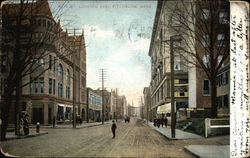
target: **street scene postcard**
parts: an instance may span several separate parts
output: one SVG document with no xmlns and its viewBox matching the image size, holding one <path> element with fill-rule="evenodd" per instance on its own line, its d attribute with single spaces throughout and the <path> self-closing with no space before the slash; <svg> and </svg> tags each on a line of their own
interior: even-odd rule
<svg viewBox="0 0 250 158">
<path fill-rule="evenodd" d="M 250 157 L 250 112 L 249 97 L 250 91 L 249 76 L 250 70 L 249 13 L 249 5 L 248 1 L 226 0 L 131 0 L 103 1 L 95 0 L 91 1 L 71 0 L 1 0 L 0 15 L 0 152 L 0 157 L 66 157 L 147 158 L 167 157 L 176 158 L 243 158 Z"/>
</svg>

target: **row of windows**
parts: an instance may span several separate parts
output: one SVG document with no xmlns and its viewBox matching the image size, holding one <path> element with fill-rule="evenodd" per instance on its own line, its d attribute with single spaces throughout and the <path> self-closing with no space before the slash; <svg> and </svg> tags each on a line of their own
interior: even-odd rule
<svg viewBox="0 0 250 158">
<path fill-rule="evenodd" d="M 221 33 L 217 35 L 217 42 L 216 40 L 217 46 L 223 47 L 221 46 L 225 46 L 225 35 Z M 208 34 L 204 34 L 203 37 L 202 41 L 202 45 L 206 47 L 210 46 L 211 41 L 210 40 L 210 36 Z"/>
<path fill-rule="evenodd" d="M 54 71 L 55 73 L 56 69 L 56 64 L 57 58 L 52 56 L 53 55 L 49 55 L 49 69 Z M 57 68 L 57 73 L 60 78 L 61 81 L 63 81 L 64 74 L 64 70 L 62 64 L 59 64 Z M 70 79 L 71 81 L 70 77 L 71 78 L 69 69 L 67 69 L 66 74 L 66 79 L 68 82 L 69 85 L 70 83 Z"/>
<path fill-rule="evenodd" d="M 228 13 L 224 11 L 225 12 L 220 12 L 219 15 L 219 19 L 218 20 L 220 24 L 228 24 L 229 22 L 229 20 Z M 209 20 L 211 18 L 211 14 L 210 10 L 206 9 L 203 9 L 202 12 L 202 18 L 206 20 Z"/>
<path fill-rule="evenodd" d="M 55 26 L 54 25 L 54 24 L 51 20 L 41 19 L 34 19 L 33 22 L 34 25 L 46 27 L 49 29 L 50 29 Z"/>
<path fill-rule="evenodd" d="M 31 94 L 36 93 L 44 93 L 44 78 L 42 77 L 43 78 L 35 79 L 30 85 L 30 92 Z M 33 80 L 32 78 L 31 80 Z"/>
<path fill-rule="evenodd" d="M 94 105 L 98 105 L 101 106 L 102 104 L 102 98 L 92 94 L 89 94 L 89 103 Z"/>
<path fill-rule="evenodd" d="M 219 16 L 218 20 L 219 24 L 229 24 L 229 20 L 228 13 L 224 11 L 222 12 L 221 12 L 217 15 Z M 180 26 L 182 25 L 182 21 L 183 22 L 186 20 L 182 17 L 184 16 L 180 16 L 174 15 L 176 16 L 172 16 L 171 19 L 171 25 L 174 26 Z M 205 20 L 206 21 L 207 21 L 211 18 L 211 14 L 210 10 L 206 9 L 203 9 L 202 11 L 202 15 L 201 13 L 202 17 L 201 18 Z"/>
<path fill-rule="evenodd" d="M 229 71 L 225 71 L 227 72 L 224 72 L 218 75 L 216 79 L 216 83 L 218 87 L 219 85 L 219 87 L 223 85 L 227 85 L 229 81 Z"/>
<path fill-rule="evenodd" d="M 217 106 L 220 107 L 229 107 L 229 96 L 227 95 L 223 95 L 225 96 L 221 96 L 217 97 Z"/>
<path fill-rule="evenodd" d="M 30 85 L 30 92 L 31 94 L 38 93 L 44 93 L 44 79 L 43 77 L 38 79 L 37 79 L 33 81 Z M 56 83 L 55 79 L 49 78 L 49 83 L 48 81 L 49 86 L 48 91 L 49 94 L 55 95 L 56 89 Z M 63 91 L 64 87 L 62 83 L 59 82 L 57 88 L 58 86 L 58 95 L 59 97 L 63 97 Z M 66 86 L 66 98 L 70 99 L 70 88 L 71 90 L 70 86 Z"/>
<path fill-rule="evenodd" d="M 202 59 L 203 60 L 203 64 L 207 67 L 210 67 L 211 66 L 210 59 L 210 55 L 204 55 Z M 222 54 L 221 56 L 220 54 L 217 59 L 217 64 L 219 65 L 223 58 Z M 224 61 L 221 66 L 224 67 Z"/>
</svg>

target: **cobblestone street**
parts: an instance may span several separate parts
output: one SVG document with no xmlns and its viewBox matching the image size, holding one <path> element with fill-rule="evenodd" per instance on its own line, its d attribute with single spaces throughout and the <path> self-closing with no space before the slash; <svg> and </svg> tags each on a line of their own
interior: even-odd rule
<svg viewBox="0 0 250 158">
<path fill-rule="evenodd" d="M 184 150 L 184 146 L 191 144 L 220 144 L 221 140 L 211 139 L 206 139 L 180 140 L 170 141 L 146 125 L 141 120 L 133 119 L 130 123 L 118 122 L 117 125 L 117 135 L 115 139 L 112 139 L 111 124 L 104 125 L 80 129 L 58 129 L 44 128 L 41 130 L 47 130 L 49 134 L 41 136 L 30 138 L 6 141 L 1 143 L 3 151 L 13 155 L 24 156 L 43 156 L 50 157 L 48 156 L 81 157 L 186 157 L 191 157 L 193 156 Z"/>
</svg>

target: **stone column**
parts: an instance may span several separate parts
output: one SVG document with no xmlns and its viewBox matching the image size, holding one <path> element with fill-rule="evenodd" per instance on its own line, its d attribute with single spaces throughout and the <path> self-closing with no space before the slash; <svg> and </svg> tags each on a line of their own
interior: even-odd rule
<svg viewBox="0 0 250 158">
<path fill-rule="evenodd" d="M 58 107 L 57 103 L 54 101 L 52 107 L 52 112 L 53 116 L 57 117 Z"/>
<path fill-rule="evenodd" d="M 49 102 L 43 102 L 44 107 L 43 105 L 44 119 L 44 125 L 48 125 L 48 111 L 49 105 L 48 107 Z"/>
</svg>

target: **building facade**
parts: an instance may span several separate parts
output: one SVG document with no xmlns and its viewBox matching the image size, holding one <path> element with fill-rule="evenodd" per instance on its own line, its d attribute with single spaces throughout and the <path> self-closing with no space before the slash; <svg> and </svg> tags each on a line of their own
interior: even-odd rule
<svg viewBox="0 0 250 158">
<path fill-rule="evenodd" d="M 216 84 L 215 88 L 216 92 L 216 104 L 218 112 L 217 111 L 218 116 L 229 116 L 229 91 L 230 93 L 229 76 L 230 63 L 229 60 L 230 55 L 229 52 L 229 23 L 230 11 L 229 2 L 221 0 L 219 1 L 198 3 L 202 5 L 196 6 L 196 20 L 203 21 L 202 24 L 198 22 L 195 25 L 196 36 L 200 36 L 196 40 L 196 52 L 203 60 L 203 64 L 211 70 L 210 74 L 216 73 Z M 196 78 L 193 84 L 196 84 L 196 93 L 192 94 L 196 97 L 196 102 L 194 102 L 197 108 L 212 108 L 212 104 L 211 100 L 212 94 L 212 85 L 204 69 L 196 68 Z M 209 28 L 203 29 L 205 27 Z M 221 66 L 219 67 L 220 62 Z M 201 35 L 197 34 L 203 34 Z"/>
<path fill-rule="evenodd" d="M 144 111 L 145 117 L 148 121 L 152 121 L 152 111 L 150 110 L 151 108 L 151 104 L 150 91 L 150 87 L 144 87 L 143 91 L 144 105 Z"/>
<path fill-rule="evenodd" d="M 123 119 L 125 115 L 126 101 L 126 97 L 124 96 L 117 96 L 117 108 L 116 106 L 117 112 L 117 118 L 119 119 Z"/>
<path fill-rule="evenodd" d="M 170 83 L 171 79 L 170 58 L 170 47 L 168 46 L 170 41 L 170 37 L 179 34 L 170 28 L 169 25 L 173 25 L 170 20 L 173 16 L 167 8 L 175 5 L 175 1 L 158 1 L 157 9 L 156 13 L 149 52 L 149 56 L 151 57 L 151 80 L 150 84 L 151 102 L 151 113 L 154 118 L 157 116 L 157 108 L 168 103 L 172 100 L 170 98 L 171 88 Z M 174 74 L 175 90 L 175 99 L 177 108 L 188 108 L 188 90 L 189 92 L 188 83 L 188 70 L 184 63 L 182 57 L 176 53 L 174 53 L 174 70 L 175 76 Z M 178 46 L 178 43 L 173 44 Z"/>
<path fill-rule="evenodd" d="M 171 90 L 170 79 L 170 52 L 173 51 L 174 65 L 174 72 L 175 100 L 177 112 L 180 108 L 193 111 L 200 110 L 209 110 L 212 108 L 211 99 L 212 89 L 210 81 L 207 76 L 208 76 L 204 69 L 208 68 L 209 73 L 213 74 L 217 73 L 217 87 L 215 87 L 217 94 L 217 103 L 219 111 L 228 111 L 229 104 L 229 85 L 227 81 L 229 76 L 228 72 L 229 68 L 228 61 L 229 57 L 226 42 L 228 42 L 229 32 L 228 24 L 229 18 L 229 4 L 225 1 L 212 2 L 194 1 L 158 1 L 151 41 L 149 55 L 151 58 L 151 80 L 150 87 L 152 108 L 151 108 L 153 116 L 155 117 L 157 113 L 157 107 L 169 103 Z M 216 51 L 213 56 L 213 62 L 210 58 L 211 50 Z M 223 63 L 219 70 L 218 67 L 221 60 L 223 59 Z M 172 37 L 173 46 L 171 51 L 171 38 Z M 209 4 L 214 7 L 209 9 Z M 217 66 L 211 68 L 212 64 Z M 179 38 L 179 40 L 173 38 L 175 37 Z M 212 27 L 216 27 L 216 29 L 212 29 Z M 217 65 L 213 63 L 218 63 Z"/>
<path fill-rule="evenodd" d="M 31 123 L 35 124 L 39 122 L 42 124 L 51 124 L 54 117 L 57 121 L 57 123 L 64 122 L 72 122 L 73 108 L 75 105 L 76 111 L 76 115 L 84 116 L 86 105 L 86 54 L 84 34 L 76 35 L 70 36 L 67 31 L 63 31 L 60 21 L 56 22 L 53 17 L 48 1 L 38 1 L 31 3 L 25 4 L 27 9 L 24 13 L 26 18 L 20 23 L 30 29 L 24 30 L 22 36 L 27 36 L 32 37 L 32 42 L 27 43 L 26 39 L 22 39 L 24 44 L 41 45 L 41 43 L 45 43 L 34 55 L 34 59 L 30 59 L 30 65 L 32 65 L 22 79 L 22 84 L 20 102 L 19 112 L 22 111 L 27 111 L 29 115 Z M 17 27 L 15 20 L 16 12 L 20 7 L 20 4 L 17 3 L 13 4 L 7 4 L 3 6 L 3 25 L 5 30 L 10 29 L 7 27 Z M 11 68 L 7 63 L 6 57 L 10 58 L 13 54 L 8 49 L 8 42 L 5 42 L 10 38 L 16 38 L 9 35 L 11 34 L 4 34 L 5 46 L 3 49 L 3 54 L 1 57 L 1 78 L 2 84 L 1 88 L 4 89 L 3 86 Z M 11 17 L 13 21 L 6 20 Z M 14 115 L 13 108 L 10 112 Z"/>
<path fill-rule="evenodd" d="M 88 115 L 87 113 L 88 119 L 87 117 L 87 122 L 100 122 L 102 118 L 102 95 L 98 94 L 96 91 L 91 89 L 92 88 L 87 88 L 88 99 L 87 100 L 88 105 L 87 109 Z"/>
<path fill-rule="evenodd" d="M 112 100 L 111 96 L 111 92 L 107 91 L 109 90 L 104 90 L 103 93 L 103 100 L 104 106 L 105 116 L 104 114 L 105 120 L 109 120 L 112 119 L 112 114 L 111 109 L 112 103 L 111 99 Z M 95 90 L 98 94 L 102 96 L 102 90 L 101 90 L 97 89 L 99 90 Z"/>
</svg>

